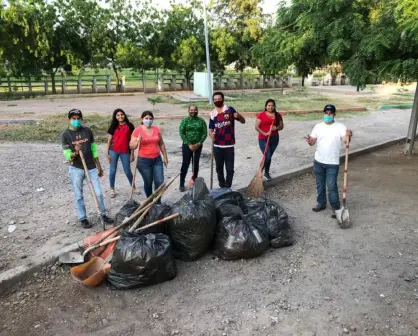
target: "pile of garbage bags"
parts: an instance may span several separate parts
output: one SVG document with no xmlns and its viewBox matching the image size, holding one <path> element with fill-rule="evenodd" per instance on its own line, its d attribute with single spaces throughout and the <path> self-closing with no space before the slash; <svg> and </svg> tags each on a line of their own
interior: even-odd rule
<svg viewBox="0 0 418 336">
<path fill-rule="evenodd" d="M 246 199 L 240 192 L 227 189 L 218 189 L 209 191 L 202 178 L 196 178 L 193 190 L 188 191 L 179 201 L 171 205 L 163 203 L 154 205 L 144 219 L 143 226 L 176 213 L 180 215 L 162 225 L 158 225 L 140 233 L 121 232 L 121 237 L 116 246 L 111 262 L 112 266 L 107 279 L 118 289 L 136 288 L 159 283 L 173 279 L 177 273 L 175 258 L 185 261 L 192 261 L 201 257 L 209 250 L 218 257 L 225 260 L 232 260 L 258 257 L 267 251 L 269 246 L 276 248 L 288 246 L 293 244 L 292 232 L 287 213 L 279 204 L 267 199 L 254 200 Z M 131 215 L 138 205 L 133 201 L 128 201 L 116 216 L 115 225 L 119 224 L 127 217 Z"/>
</svg>

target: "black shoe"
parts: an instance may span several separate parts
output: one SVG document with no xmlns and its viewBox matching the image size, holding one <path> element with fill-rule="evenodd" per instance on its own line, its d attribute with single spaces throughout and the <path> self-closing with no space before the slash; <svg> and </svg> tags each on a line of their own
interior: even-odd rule
<svg viewBox="0 0 418 336">
<path fill-rule="evenodd" d="M 185 187 L 186 186 L 182 185 L 179 187 L 179 191 L 181 192 L 185 192 Z"/>
<path fill-rule="evenodd" d="M 106 215 L 102 215 L 102 217 L 103 221 L 107 224 L 113 224 L 114 222 L 115 221 Z"/>
<path fill-rule="evenodd" d="M 87 220 L 88 219 L 82 219 L 84 220 L 80 220 L 80 224 L 81 222 L 82 227 L 87 229 L 92 227 L 94 225 Z"/>
<path fill-rule="evenodd" d="M 265 177 L 268 181 L 272 180 L 272 178 L 268 172 L 267 171 L 264 175 Z"/>
<path fill-rule="evenodd" d="M 317 212 L 319 212 L 326 209 L 326 206 L 324 206 L 316 205 L 313 209 L 312 207 L 312 211 Z"/>
</svg>

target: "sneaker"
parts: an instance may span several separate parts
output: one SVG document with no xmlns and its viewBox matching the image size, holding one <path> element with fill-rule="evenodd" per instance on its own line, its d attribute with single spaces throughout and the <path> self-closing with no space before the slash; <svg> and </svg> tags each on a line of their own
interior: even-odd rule
<svg viewBox="0 0 418 336">
<path fill-rule="evenodd" d="M 312 211 L 317 212 L 319 212 L 326 209 L 326 206 L 316 205 L 313 209 L 312 207 Z"/>
<path fill-rule="evenodd" d="M 113 224 L 114 222 L 115 221 L 106 215 L 102 215 L 102 217 L 105 223 L 108 224 Z"/>
<path fill-rule="evenodd" d="M 268 181 L 272 180 L 272 178 L 269 173 L 266 172 L 264 175 L 265 177 Z"/>
<path fill-rule="evenodd" d="M 182 185 L 179 187 L 179 191 L 181 192 L 185 192 L 185 187 L 186 186 Z"/>
<path fill-rule="evenodd" d="M 333 209 L 332 212 L 331 218 L 332 218 L 336 219 L 336 215 L 335 211 L 337 211 Z"/>
<path fill-rule="evenodd" d="M 82 227 L 87 229 L 92 227 L 94 225 L 87 220 L 88 219 L 82 219 L 84 220 L 80 220 L 80 224 L 81 222 Z"/>
<path fill-rule="evenodd" d="M 111 198 L 115 198 L 116 194 L 114 189 L 112 189 L 109 191 L 110 197 Z"/>
</svg>

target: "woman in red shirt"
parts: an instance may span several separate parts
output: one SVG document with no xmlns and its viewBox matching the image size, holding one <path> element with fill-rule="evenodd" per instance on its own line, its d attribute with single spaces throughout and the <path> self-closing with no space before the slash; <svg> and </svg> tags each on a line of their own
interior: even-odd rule
<svg viewBox="0 0 418 336">
<path fill-rule="evenodd" d="M 163 162 L 166 168 L 167 167 L 168 161 L 167 154 L 164 142 L 159 128 L 153 125 L 154 115 L 149 111 L 144 111 L 141 116 L 142 122 L 140 126 L 136 128 L 132 134 L 130 145 L 131 150 L 135 150 L 139 144 L 138 170 L 143 178 L 146 197 L 149 197 L 152 193 L 152 186 L 154 182 L 154 188 L 157 189 L 164 181 Z M 163 160 L 161 157 L 161 152 L 163 155 Z"/>
<path fill-rule="evenodd" d="M 271 129 L 271 134 L 265 161 L 264 166 L 265 173 L 264 175 L 268 181 L 272 179 L 269 173 L 272 157 L 279 144 L 279 133 L 278 131 L 283 129 L 284 125 L 282 116 L 276 111 L 276 102 L 272 99 L 268 99 L 265 104 L 265 111 L 259 113 L 257 117 L 256 122 L 255 128 L 259 134 L 258 136 L 259 146 L 263 154 L 267 143 L 267 139 L 270 133 L 270 127 Z M 271 128 L 272 124 L 274 126 Z"/>
<path fill-rule="evenodd" d="M 131 186 L 133 177 L 132 174 L 130 164 L 133 158 L 133 152 L 131 153 L 129 146 L 130 138 L 135 126 L 129 121 L 125 113 L 122 109 L 116 109 L 113 113 L 111 125 L 108 130 L 109 137 L 107 144 L 107 158 L 110 165 L 109 179 L 110 185 L 110 197 L 115 198 L 115 179 L 119 157 L 122 163 L 123 169 L 128 180 Z"/>
</svg>

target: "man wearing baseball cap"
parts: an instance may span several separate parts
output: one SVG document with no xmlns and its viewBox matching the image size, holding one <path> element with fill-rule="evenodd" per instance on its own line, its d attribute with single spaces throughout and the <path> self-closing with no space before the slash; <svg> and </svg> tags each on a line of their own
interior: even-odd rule
<svg viewBox="0 0 418 336">
<path fill-rule="evenodd" d="M 344 124 L 335 121 L 336 109 L 334 105 L 329 104 L 324 107 L 323 113 L 323 121 L 315 126 L 310 134 L 305 139 L 310 146 L 317 145 L 314 162 L 314 172 L 316 177 L 317 199 L 317 205 L 312 209 L 315 213 L 326 209 L 326 186 L 328 189 L 328 200 L 333 210 L 332 218 L 335 218 L 335 210 L 340 210 L 340 204 L 337 184 L 337 180 L 339 169 L 339 160 L 342 143 L 346 143 L 350 141 L 352 135 L 352 131 L 348 129 Z"/>
<path fill-rule="evenodd" d="M 82 226 L 89 229 L 92 225 L 87 219 L 83 195 L 83 182 L 86 177 L 83 165 L 79 153 L 82 151 L 99 204 L 104 222 L 110 225 L 114 221 L 107 216 L 104 204 L 102 191 L 100 186 L 99 177 L 103 176 L 103 171 L 101 167 L 98 155 L 97 145 L 94 141 L 93 133 L 90 129 L 82 125 L 83 116 L 81 111 L 77 109 L 71 109 L 68 114 L 69 127 L 61 135 L 62 144 L 65 158 L 69 161 L 69 172 L 76 202 L 77 213 Z"/>
</svg>

